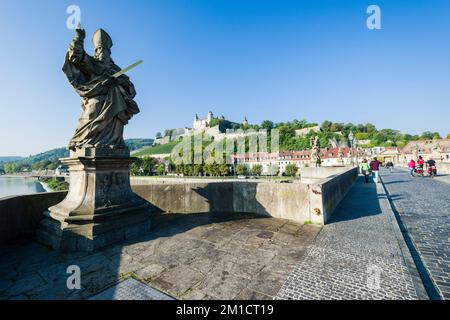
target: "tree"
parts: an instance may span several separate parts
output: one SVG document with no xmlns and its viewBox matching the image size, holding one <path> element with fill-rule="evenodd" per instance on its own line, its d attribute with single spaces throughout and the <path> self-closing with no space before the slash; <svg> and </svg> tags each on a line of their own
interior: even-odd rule
<svg viewBox="0 0 450 320">
<path fill-rule="evenodd" d="M 365 140 L 369 139 L 369 134 L 365 132 L 359 132 L 355 134 L 355 138 L 358 140 Z"/>
<path fill-rule="evenodd" d="M 261 124 L 261 128 L 264 129 L 270 130 L 274 128 L 274 123 L 272 121 L 268 120 L 264 120 Z"/>
<path fill-rule="evenodd" d="M 199 176 L 202 172 L 203 174 L 204 169 L 202 164 L 195 164 L 191 165 L 192 167 L 192 175 L 195 176 Z"/>
<path fill-rule="evenodd" d="M 262 173 L 262 165 L 258 164 L 254 165 L 253 165 L 251 169 L 252 174 L 256 176 L 260 176 Z"/>
<path fill-rule="evenodd" d="M 421 138 L 421 139 L 426 140 L 441 139 L 440 134 L 438 132 L 434 132 L 426 131 L 422 133 Z"/>
<path fill-rule="evenodd" d="M 160 163 L 156 169 L 156 174 L 159 175 L 163 175 L 165 172 L 165 166 L 162 162 L 161 165 Z"/>
<path fill-rule="evenodd" d="M 246 175 L 247 171 L 247 166 L 243 164 L 238 164 L 236 167 L 236 173 L 239 175 Z"/>
<path fill-rule="evenodd" d="M 149 157 L 144 157 L 143 160 L 142 167 L 143 171 L 143 175 L 148 176 L 152 175 L 155 170 L 155 167 L 157 163 L 157 161 L 155 158 Z"/>
<path fill-rule="evenodd" d="M 14 163 L 6 163 L 4 166 L 5 173 L 10 174 L 16 173 L 15 172 L 16 168 Z"/>
<path fill-rule="evenodd" d="M 184 164 L 177 164 L 179 165 L 174 165 L 176 166 L 175 168 L 175 172 L 178 174 L 183 174 L 184 172 Z"/>
<path fill-rule="evenodd" d="M 141 171 L 140 169 L 142 165 L 142 158 L 140 158 L 138 157 L 130 166 L 130 174 L 134 176 L 138 176 L 141 175 Z"/>
<path fill-rule="evenodd" d="M 332 122 L 327 120 L 325 121 L 321 124 L 321 129 L 323 132 L 327 132 L 330 131 L 330 127 L 332 126 Z"/>
<path fill-rule="evenodd" d="M 448 134 L 446 138 L 446 139 L 450 139 L 450 134 Z"/>
<path fill-rule="evenodd" d="M 155 170 L 155 167 L 157 163 L 157 159 L 150 157 L 146 157 L 140 158 L 138 157 L 132 165 L 131 163 L 130 169 L 130 173 L 131 175 L 140 176 L 149 176 L 153 174 Z"/>
<path fill-rule="evenodd" d="M 219 167 L 219 172 L 221 176 L 225 176 L 229 174 L 229 166 L 226 164 L 220 164 Z"/>
<path fill-rule="evenodd" d="M 290 176 L 295 176 L 298 170 L 298 167 L 294 164 L 287 164 L 285 168 L 285 175 Z"/>
<path fill-rule="evenodd" d="M 156 139 L 158 139 L 162 138 L 162 136 L 161 132 L 157 132 L 155 136 Z"/>
</svg>

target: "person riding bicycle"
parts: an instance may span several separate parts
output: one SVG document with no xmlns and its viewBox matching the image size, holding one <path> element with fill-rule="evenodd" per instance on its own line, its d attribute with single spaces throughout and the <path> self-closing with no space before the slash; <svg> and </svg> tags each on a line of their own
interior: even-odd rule
<svg viewBox="0 0 450 320">
<path fill-rule="evenodd" d="M 430 159 L 426 162 L 428 167 L 432 167 L 436 166 L 436 161 L 432 159 Z"/>
<path fill-rule="evenodd" d="M 436 167 L 436 161 L 434 159 L 430 158 L 426 163 L 427 167 L 427 174 L 431 176 L 431 177 L 436 176 L 437 172 Z"/>
<path fill-rule="evenodd" d="M 391 161 L 390 161 L 386 163 L 385 168 L 386 166 L 387 170 L 388 168 L 391 173 L 394 166 L 393 162 Z"/>
</svg>

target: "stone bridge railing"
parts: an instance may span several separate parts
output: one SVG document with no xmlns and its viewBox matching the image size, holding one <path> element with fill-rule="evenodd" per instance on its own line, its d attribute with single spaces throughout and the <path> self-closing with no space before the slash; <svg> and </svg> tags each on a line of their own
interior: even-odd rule
<svg viewBox="0 0 450 320">
<path fill-rule="evenodd" d="M 145 179 L 131 179 L 133 190 L 139 195 L 154 205 L 156 210 L 163 212 L 184 213 L 217 212 L 241 212 L 258 214 L 291 220 L 302 223 L 308 221 L 319 224 L 325 224 L 335 208 L 340 202 L 355 181 L 358 175 L 357 168 L 339 168 L 339 170 L 330 170 L 331 176 L 323 175 L 319 178 L 317 174 L 306 183 L 295 182 L 291 183 L 283 183 L 271 181 L 258 182 L 254 181 L 239 181 L 235 180 L 219 182 L 191 181 L 176 182 L 172 179 L 163 180 Z"/>
<path fill-rule="evenodd" d="M 308 183 L 297 182 L 293 183 L 240 181 L 233 180 L 224 182 L 190 181 L 177 182 L 172 179 L 154 181 L 152 178 L 131 179 L 133 191 L 151 203 L 156 211 L 172 213 L 236 212 L 251 213 L 292 220 L 301 223 L 308 221 L 319 224 L 325 224 L 337 206 L 355 181 L 358 174 L 356 168 L 342 168 L 340 172 L 336 172 L 331 176 Z M 28 195 L 16 196 L 0 199 L 0 243 L 21 236 L 33 234 L 43 216 L 43 212 L 64 199 L 66 192 L 51 192 Z"/>
<path fill-rule="evenodd" d="M 45 193 L 7 197 L 0 199 L 0 243 L 13 238 L 29 234 L 33 234 L 42 218 L 43 218 L 43 212 L 52 206 L 63 200 L 67 192 L 55 192 Z"/>
</svg>

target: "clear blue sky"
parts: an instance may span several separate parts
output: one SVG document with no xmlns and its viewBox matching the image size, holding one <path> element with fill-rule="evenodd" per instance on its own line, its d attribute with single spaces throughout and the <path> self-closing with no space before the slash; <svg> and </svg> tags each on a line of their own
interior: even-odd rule
<svg viewBox="0 0 450 320">
<path fill-rule="evenodd" d="M 90 39 L 96 28 L 101 27 L 109 32 L 114 41 L 113 58 L 122 68 L 142 58 L 146 63 L 128 73 L 138 90 L 137 101 L 142 111 L 129 122 L 125 130 L 125 137 L 154 137 L 155 133 L 166 128 L 190 126 L 195 112 L 204 115 L 209 109 L 232 120 L 241 121 L 246 115 L 252 124 L 268 119 L 278 122 L 297 118 L 317 122 L 325 120 L 359 123 L 372 122 L 380 128 L 391 128 L 413 133 L 431 130 L 446 134 L 450 132 L 450 0 L 406 0 L 402 1 L 328 0 L 289 1 L 277 0 L 165 0 L 137 1 L 46 1 L 2 0 L 0 6 L 1 49 L 0 54 L 0 155 L 27 155 L 66 145 L 74 131 L 80 112 L 80 99 L 69 85 L 61 69 L 67 47 L 74 33 L 66 27 L 66 8 L 72 4 L 80 5 L 82 24 L 87 33 L 86 50 L 92 51 Z M 366 25 L 366 8 L 371 4 L 380 5 L 382 12 L 382 30 L 367 30 Z"/>
</svg>

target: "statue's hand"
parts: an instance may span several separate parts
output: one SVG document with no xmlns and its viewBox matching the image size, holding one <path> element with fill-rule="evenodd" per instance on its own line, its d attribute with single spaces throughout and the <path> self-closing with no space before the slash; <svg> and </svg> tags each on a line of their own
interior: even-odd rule
<svg viewBox="0 0 450 320">
<path fill-rule="evenodd" d="M 83 40 L 85 39 L 86 34 L 84 29 L 77 29 L 79 28 L 75 29 L 76 38 Z"/>
</svg>

